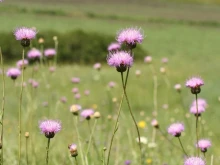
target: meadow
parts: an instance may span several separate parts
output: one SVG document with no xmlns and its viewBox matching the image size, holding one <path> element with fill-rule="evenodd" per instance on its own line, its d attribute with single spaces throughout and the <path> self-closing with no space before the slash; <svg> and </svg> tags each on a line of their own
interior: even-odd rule
<svg viewBox="0 0 220 165">
<path fill-rule="evenodd" d="M 138 45 L 147 51 L 153 59 L 152 64 L 147 64 L 142 61 L 135 61 L 130 71 L 127 88 L 128 97 L 136 120 L 139 124 L 140 134 L 148 140 L 147 144 L 143 144 L 143 150 L 144 164 L 161 165 L 161 164 L 176 165 L 183 165 L 184 153 L 169 142 L 170 141 L 179 147 L 178 140 L 167 133 L 168 126 L 174 122 L 184 122 L 185 130 L 181 138 L 188 155 L 196 155 L 195 140 L 195 116 L 189 113 L 190 106 L 195 97 L 185 85 L 186 80 L 193 76 L 201 76 L 205 83 L 198 98 L 203 98 L 208 102 L 208 107 L 199 121 L 201 137 L 210 139 L 213 145 L 206 154 L 207 165 L 218 165 L 220 158 L 219 142 L 220 132 L 218 128 L 220 113 L 218 109 L 220 101 L 220 94 L 218 73 L 219 67 L 220 39 L 219 35 L 220 29 L 220 7 L 213 4 L 205 5 L 196 3 L 179 3 L 159 1 L 153 2 L 149 1 L 136 3 L 95 1 L 90 2 L 86 1 L 74 2 L 65 1 L 62 3 L 55 1 L 42 2 L 6 0 L 0 3 L 0 31 L 8 33 L 20 26 L 35 27 L 38 31 L 53 30 L 64 33 L 68 31 L 81 29 L 87 32 L 95 32 L 105 35 L 115 36 L 119 30 L 129 27 L 141 27 L 145 36 L 143 43 Z M 26 85 L 23 92 L 22 115 L 22 164 L 27 164 L 27 155 L 30 164 L 45 164 L 45 160 L 47 140 L 38 127 L 39 122 L 47 118 L 60 120 L 62 124 L 62 130 L 51 140 L 50 157 L 49 164 L 60 165 L 75 164 L 74 158 L 69 155 L 68 145 L 72 143 L 78 144 L 78 138 L 74 122 L 76 118 L 70 111 L 71 104 L 80 104 L 84 109 L 91 108 L 101 113 L 100 119 L 93 118 L 89 121 L 80 118 L 77 126 L 81 136 L 82 150 L 84 155 L 90 140 L 91 131 L 88 127 L 93 127 L 95 122 L 97 121 L 93 140 L 97 146 L 99 154 L 92 145 L 88 157 L 90 165 L 106 164 L 101 159 L 106 159 L 113 130 L 123 90 L 119 73 L 114 68 L 107 65 L 105 61 L 96 61 L 103 63 L 100 71 L 93 68 L 93 64 L 56 64 L 54 72 L 50 71 L 50 65 L 30 65 L 25 69 L 24 78 Z M 15 82 L 8 77 L 5 77 L 5 99 L 4 134 L 4 165 L 17 164 L 18 146 L 18 111 L 21 80 L 20 76 Z M 137 133 L 126 103 L 124 99 L 119 120 L 119 127 L 114 140 L 110 161 L 111 165 L 123 164 L 127 159 L 133 164 L 137 165 L 140 155 L 137 140 Z M 151 126 L 151 122 L 154 118 L 158 119 L 162 133 Z M 76 99 L 72 91 L 73 88 L 79 88 L 80 99 Z M 183 86 L 180 94 L 174 89 L 174 85 L 178 83 Z M 28 80 L 33 78 L 40 84 L 34 88 Z M 74 77 L 80 77 L 80 83 L 75 84 L 70 81 Z M 82 165 L 81 152 L 78 147 L 78 164 Z M 5 70 L 15 65 L 15 60 L 5 65 Z M 117 85 L 111 89 L 107 84 L 113 80 Z M 165 57 L 169 59 L 167 65 L 160 61 Z M 156 92 L 157 96 L 155 104 L 155 75 L 157 79 Z M 24 132 L 30 132 L 30 137 L 25 139 Z M 22 46 L 18 53 L 18 60 L 21 59 Z M 161 66 L 167 70 L 165 74 L 160 72 Z M 135 73 L 138 69 L 142 72 L 138 77 Z M 83 93 L 87 90 L 91 91 L 88 96 Z M 155 116 L 155 106 L 159 114 Z M 107 149 L 103 155 L 103 147 Z M 3 57 L 4 58 L 4 47 L 2 47 Z M 152 67 L 156 70 L 152 74 Z M 27 141 L 28 147 L 24 146 Z M 108 54 L 106 45 L 106 55 Z"/>
</svg>

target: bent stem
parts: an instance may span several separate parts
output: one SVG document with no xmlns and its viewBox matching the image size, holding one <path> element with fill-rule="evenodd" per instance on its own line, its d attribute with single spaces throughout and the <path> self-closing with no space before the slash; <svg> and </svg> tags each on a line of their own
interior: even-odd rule
<svg viewBox="0 0 220 165">
<path fill-rule="evenodd" d="M 183 151 L 186 156 L 188 156 L 188 155 L 185 150 L 180 139 L 180 137 L 178 137 L 179 142 Z"/>
<path fill-rule="evenodd" d="M 5 101 L 5 79 L 4 68 L 3 57 L 1 49 L 1 46 L 0 49 L 0 56 L 1 60 L 2 72 L 2 109 L 1 124 L 1 136 L 0 138 L 2 147 L 1 152 L 1 165 L 3 165 L 3 146 L 4 148 L 3 144 L 4 126 L 4 117 Z"/>
<path fill-rule="evenodd" d="M 198 99 L 197 101 L 198 97 L 197 99 L 197 94 L 195 94 L 196 98 L 196 111 L 197 109 L 196 116 L 196 144 L 198 144 L 199 135 L 198 134 L 198 130 L 199 132 L 198 127 L 198 117 L 199 119 L 198 110 Z M 199 156 L 199 148 L 197 148 L 197 156 Z"/>
<path fill-rule="evenodd" d="M 110 143 L 108 154 L 107 159 L 107 165 L 109 165 L 109 160 L 111 152 L 111 150 L 113 143 L 114 137 L 118 129 L 119 118 L 121 110 L 122 105 L 124 98 L 124 94 L 123 92 L 119 107 L 117 117 L 114 128 Z"/>
<path fill-rule="evenodd" d="M 139 146 L 141 154 L 141 165 L 142 163 L 142 150 L 140 138 L 140 133 L 138 127 L 138 126 L 135 119 L 131 109 L 130 103 L 128 99 L 127 93 L 126 92 L 126 88 L 123 76 L 123 74 L 121 71 L 121 76 L 123 87 L 124 93 L 126 100 L 129 110 L 131 116 L 135 125 L 138 136 L 139 142 Z M 126 78 L 126 82 L 127 82 L 128 76 L 129 69 L 127 72 Z"/>
<path fill-rule="evenodd" d="M 21 116 L 22 102 L 23 90 L 24 74 L 24 68 L 22 65 L 22 73 L 21 88 L 20 94 L 19 109 L 19 145 L 18 160 L 18 165 L 20 165 L 21 161 Z M 23 46 L 22 59 L 22 64 L 24 64 L 24 57 L 25 49 Z"/>
<path fill-rule="evenodd" d="M 49 159 L 49 150 L 50 142 L 50 138 L 48 138 L 48 141 L 46 151 L 46 165 L 48 165 Z"/>
<path fill-rule="evenodd" d="M 76 131 L 78 140 L 79 147 L 80 151 L 80 155 L 82 160 L 82 164 L 84 165 L 85 164 L 82 151 L 82 147 L 80 137 L 81 139 L 77 125 L 78 121 L 78 116 L 76 116 L 75 119 L 75 125 L 74 123 Z"/>
</svg>

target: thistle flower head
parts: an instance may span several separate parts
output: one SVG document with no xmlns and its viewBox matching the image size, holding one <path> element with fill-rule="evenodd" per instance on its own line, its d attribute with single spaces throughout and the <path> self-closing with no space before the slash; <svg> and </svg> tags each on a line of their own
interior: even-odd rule
<svg viewBox="0 0 220 165">
<path fill-rule="evenodd" d="M 122 72 L 126 71 L 127 68 L 132 66 L 133 62 L 133 56 L 131 56 L 128 52 L 124 51 L 117 51 L 119 52 L 111 53 L 109 54 L 107 58 L 107 61 L 108 65 L 116 67 L 116 69 L 118 72 Z"/>
<path fill-rule="evenodd" d="M 59 121 L 53 120 L 46 120 L 39 122 L 39 127 L 42 133 L 45 134 L 46 137 L 49 138 L 53 138 L 57 132 L 58 133 L 61 129 L 61 123 Z"/>
<path fill-rule="evenodd" d="M 191 79 L 187 80 L 185 85 L 187 85 L 185 86 L 191 88 L 191 90 L 192 94 L 196 94 L 200 93 L 201 89 L 200 90 L 200 86 L 204 85 L 204 83 L 202 79 L 198 77 L 192 77 Z"/>
<path fill-rule="evenodd" d="M 27 54 L 28 59 L 33 60 L 39 60 L 40 59 L 42 54 L 41 53 L 38 49 L 32 48 L 34 49 L 29 50 Z"/>
<path fill-rule="evenodd" d="M 74 77 L 71 79 L 72 83 L 78 84 L 80 82 L 80 78 L 78 77 Z"/>
<path fill-rule="evenodd" d="M 81 106 L 77 104 L 73 104 L 70 108 L 70 113 L 71 111 L 74 115 L 78 115 L 78 112 L 83 108 Z"/>
<path fill-rule="evenodd" d="M 12 78 L 14 81 L 21 73 L 21 71 L 17 68 L 10 68 L 9 70 L 8 68 L 6 75 L 7 73 L 7 76 Z"/>
<path fill-rule="evenodd" d="M 186 159 L 184 163 L 184 165 L 206 165 L 205 161 L 199 157 L 190 157 Z"/>
<path fill-rule="evenodd" d="M 177 92 L 181 92 L 181 87 L 182 89 L 181 84 L 175 84 L 174 88 Z"/>
<path fill-rule="evenodd" d="M 203 106 L 201 107 L 207 108 L 208 106 L 207 101 L 206 100 L 202 98 L 198 98 L 197 100 L 198 106 Z M 192 104 L 192 106 L 196 106 L 196 100 L 194 100 Z"/>
<path fill-rule="evenodd" d="M 144 62 L 148 64 L 150 64 L 152 61 L 152 57 L 151 56 L 147 56 L 144 58 Z"/>
<path fill-rule="evenodd" d="M 115 52 L 120 50 L 121 46 L 119 43 L 111 43 L 108 47 L 108 51 L 113 52 L 114 51 Z"/>
<path fill-rule="evenodd" d="M 211 147 L 211 141 L 206 139 L 202 139 L 200 140 L 199 140 L 197 145 L 195 145 L 199 148 L 201 148 L 199 149 L 203 152 L 206 152 L 209 147 Z"/>
<path fill-rule="evenodd" d="M 174 123 L 170 125 L 168 129 L 168 133 L 176 137 L 177 137 L 181 136 L 181 132 L 185 131 L 184 130 L 184 125 L 181 123 Z"/>
<path fill-rule="evenodd" d="M 94 112 L 94 110 L 92 109 L 86 109 L 82 111 L 80 115 L 84 118 L 88 120 L 93 116 Z"/>
<path fill-rule="evenodd" d="M 130 160 L 126 160 L 124 163 L 124 165 L 130 165 L 131 163 L 131 161 Z"/>
<path fill-rule="evenodd" d="M 49 58 L 55 56 L 56 54 L 56 50 L 52 48 L 49 48 L 44 51 L 44 55 Z"/>
<path fill-rule="evenodd" d="M 17 64 L 17 67 L 21 69 L 22 68 L 26 68 L 26 67 L 28 64 L 28 60 L 24 59 L 24 61 L 22 60 L 17 61 L 16 66 Z"/>
<path fill-rule="evenodd" d="M 136 48 L 135 47 L 137 43 L 142 43 L 142 42 L 144 38 L 144 36 L 142 30 L 137 28 L 127 28 L 122 30 L 117 34 L 117 38 L 116 39 L 119 44 L 123 44 L 124 43 L 130 47 L 132 48 Z"/>
<path fill-rule="evenodd" d="M 151 125 L 156 128 L 159 128 L 159 124 L 157 120 L 155 119 L 154 118 L 151 122 Z"/>
<path fill-rule="evenodd" d="M 30 44 L 30 40 L 34 39 L 35 38 L 37 33 L 36 29 L 32 28 L 22 27 L 17 28 L 14 32 L 14 33 L 16 40 L 20 40 L 21 41 L 21 45 L 24 47 L 28 47 Z"/>
<path fill-rule="evenodd" d="M 196 116 L 200 116 L 202 112 L 206 111 L 205 110 L 205 107 L 204 107 L 200 105 L 198 105 L 198 112 L 197 111 L 197 106 L 195 105 L 193 105 L 192 107 L 191 105 L 190 112 Z"/>
<path fill-rule="evenodd" d="M 95 63 L 93 66 L 94 69 L 99 70 L 101 69 L 101 63 Z"/>
<path fill-rule="evenodd" d="M 68 147 L 71 155 L 72 157 L 76 157 L 78 154 L 77 149 L 77 145 L 75 144 L 70 144 Z"/>
</svg>

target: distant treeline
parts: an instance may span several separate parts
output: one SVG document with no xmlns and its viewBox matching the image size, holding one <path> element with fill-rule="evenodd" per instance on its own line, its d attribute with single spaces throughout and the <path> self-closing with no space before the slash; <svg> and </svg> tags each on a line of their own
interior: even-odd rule
<svg viewBox="0 0 220 165">
<path fill-rule="evenodd" d="M 111 36 L 92 32 L 86 32 L 80 30 L 74 31 L 63 33 L 52 31 L 41 31 L 37 34 L 37 38 L 31 42 L 31 47 L 41 50 L 41 46 L 38 41 L 40 37 L 44 39 L 44 43 L 43 45 L 44 49 L 50 48 L 54 48 L 54 42 L 53 37 L 57 35 L 58 41 L 58 56 L 57 60 L 61 63 L 87 63 L 102 62 L 106 61 L 106 57 L 108 53 L 107 48 L 110 43 L 115 42 L 115 36 Z M 21 59 L 22 45 L 21 47 L 20 42 L 15 40 L 13 33 L 0 33 L 1 38 L 0 41 L 0 47 L 2 48 L 3 56 L 5 62 L 13 62 L 17 60 Z M 139 44 L 135 50 L 135 59 L 143 60 L 147 53 Z M 26 48 L 25 53 L 26 52 L 32 48 Z"/>
</svg>

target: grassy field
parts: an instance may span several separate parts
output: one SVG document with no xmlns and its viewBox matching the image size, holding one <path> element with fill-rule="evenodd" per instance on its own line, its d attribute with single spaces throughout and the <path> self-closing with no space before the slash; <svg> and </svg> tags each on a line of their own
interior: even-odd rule
<svg viewBox="0 0 220 165">
<path fill-rule="evenodd" d="M 153 58 L 153 64 L 157 72 L 158 82 L 158 120 L 161 124 L 161 128 L 165 133 L 169 124 L 175 121 L 184 121 L 186 125 L 186 130 L 182 138 L 186 150 L 191 155 L 195 155 L 194 143 L 195 139 L 195 118 L 191 114 L 189 118 L 185 117 L 194 98 L 184 86 L 185 80 L 194 75 L 199 75 L 204 79 L 205 83 L 199 96 L 207 100 L 209 107 L 202 117 L 201 126 L 201 136 L 206 137 L 212 140 L 213 146 L 206 154 L 207 165 L 210 165 L 211 154 L 215 156 L 213 165 L 220 163 L 219 141 L 220 133 L 218 126 L 220 114 L 218 108 L 220 103 L 218 99 L 220 95 L 218 72 L 219 68 L 220 40 L 220 7 L 213 5 L 219 1 L 208 1 L 209 5 L 201 4 L 195 1 L 189 4 L 176 1 L 167 3 L 163 1 L 147 2 L 140 1 L 127 3 L 122 1 L 118 3 L 105 1 L 90 1 L 73 2 L 65 1 L 61 3 L 56 1 L 28 1 L 6 0 L 0 4 L 0 31 L 11 32 L 14 28 L 22 25 L 30 27 L 35 26 L 39 31 L 52 30 L 63 32 L 78 29 L 106 34 L 115 35 L 119 30 L 128 27 L 141 27 L 146 36 L 141 46 L 148 51 Z M 95 140 L 101 153 L 102 147 L 109 147 L 109 138 L 112 133 L 117 109 L 122 92 L 120 81 L 120 74 L 105 64 L 100 72 L 92 69 L 92 63 L 84 66 L 73 65 L 63 66 L 57 66 L 55 73 L 50 73 L 47 67 L 39 68 L 34 77 L 40 84 L 37 89 L 32 89 L 28 82 L 32 72 L 32 66 L 25 71 L 25 80 L 28 85 L 24 90 L 23 117 L 23 132 L 30 131 L 29 148 L 30 164 L 44 164 L 45 156 L 46 138 L 39 132 L 38 122 L 47 117 L 62 120 L 63 130 L 52 140 L 50 153 L 51 165 L 65 165 L 74 163 L 69 155 L 67 147 L 70 142 L 78 143 L 72 115 L 69 111 L 69 107 L 75 103 L 79 103 L 85 108 L 93 108 L 101 112 L 102 116 L 98 123 L 95 134 Z M 148 125 L 141 131 L 141 135 L 146 137 L 151 143 L 153 129 L 150 124 L 152 119 L 153 103 L 153 81 L 149 66 L 138 60 L 131 69 L 128 86 L 128 93 L 137 121 L 145 121 Z M 16 164 L 17 156 L 17 116 L 18 100 L 20 89 L 16 84 L 20 82 L 20 77 L 16 83 L 6 77 L 5 138 L 5 165 Z M 129 115 L 127 106 L 124 102 L 119 126 L 119 130 L 116 135 L 111 161 L 112 165 L 122 164 L 126 160 L 131 160 L 136 165 L 138 158 L 138 147 L 135 141 L 136 135 L 135 128 Z M 156 141 L 157 147 L 153 149 L 144 144 L 145 160 L 150 159 L 153 163 L 145 163 L 156 165 L 167 163 L 171 165 L 180 165 L 184 161 L 182 152 L 173 148 L 159 132 L 157 132 Z M 78 126 L 82 137 L 84 149 L 88 147 L 89 131 L 86 121 L 80 121 Z M 159 71 L 160 67 L 164 66 L 161 62 L 161 57 L 169 57 L 169 63 L 165 66 L 167 70 L 167 75 L 162 75 Z M 92 147 L 90 157 L 91 165 L 101 165 Z M 75 100 L 71 91 L 73 87 L 78 87 L 82 96 L 80 100 Z M 184 88 L 180 96 L 172 87 L 177 83 L 181 83 Z M 74 85 L 70 81 L 73 76 L 81 77 L 81 83 Z M 109 81 L 115 81 L 118 85 L 113 89 L 109 89 L 107 85 Z M 63 104 L 59 101 L 62 96 L 67 97 L 67 103 Z M 141 77 L 136 77 L 135 73 L 137 69 L 142 71 Z M 92 93 L 88 96 L 84 96 L 83 92 L 87 89 Z M 23 161 L 25 165 L 25 146 L 23 146 Z M 177 146 L 179 141 L 168 136 Z M 50 104 L 46 108 L 41 104 L 46 101 Z M 164 104 L 169 104 L 169 109 L 162 108 Z M 13 65 L 13 62 L 5 67 L 6 69 Z M 117 102 L 113 102 L 112 98 L 117 98 Z M 111 115 L 113 119 L 108 119 L 107 115 Z M 165 83 L 168 78 L 170 86 Z M 23 136 L 23 145 L 26 140 Z M 90 122 L 93 126 L 94 119 Z M 81 155 L 79 155 L 79 163 Z"/>
</svg>

